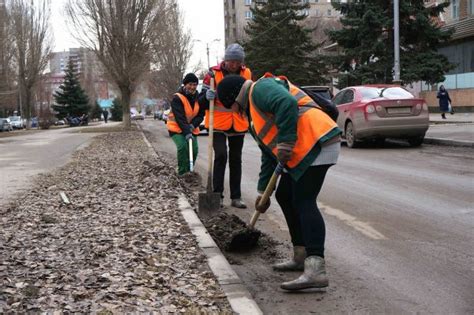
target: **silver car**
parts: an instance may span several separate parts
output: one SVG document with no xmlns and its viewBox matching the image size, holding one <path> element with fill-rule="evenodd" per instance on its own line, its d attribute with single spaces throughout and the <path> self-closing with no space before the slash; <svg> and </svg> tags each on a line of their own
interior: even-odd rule
<svg viewBox="0 0 474 315">
<path fill-rule="evenodd" d="M 22 129 L 26 127 L 24 122 L 21 116 L 9 116 L 11 117 L 7 117 L 10 119 L 12 127 L 15 129 Z"/>
<path fill-rule="evenodd" d="M 342 90 L 333 98 L 333 102 L 337 107 L 339 111 L 339 116 L 337 122 L 343 133 L 349 148 L 357 147 L 362 142 L 372 140 L 382 143 L 388 138 L 395 138 L 407 140 L 411 146 L 417 146 L 421 145 L 429 126 L 429 114 L 427 105 L 423 99 L 415 98 L 411 93 L 399 86 L 391 85 L 367 85 L 348 87 Z"/>
<path fill-rule="evenodd" d="M 9 118 L 0 118 L 0 131 L 13 131 L 13 129 Z"/>
</svg>

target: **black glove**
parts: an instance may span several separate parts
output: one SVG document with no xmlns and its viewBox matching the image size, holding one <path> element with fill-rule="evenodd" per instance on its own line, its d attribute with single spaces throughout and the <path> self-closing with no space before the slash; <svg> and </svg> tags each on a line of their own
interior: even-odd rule
<svg viewBox="0 0 474 315">
<path fill-rule="evenodd" d="M 260 206 L 260 200 L 262 199 L 262 195 L 259 195 L 256 199 L 255 204 L 255 208 L 258 212 L 263 213 L 265 213 L 270 206 L 271 202 L 269 197 L 266 202 L 266 203 Z"/>
<path fill-rule="evenodd" d="M 277 151 L 278 149 L 277 156 L 278 160 L 284 165 L 289 161 L 291 160 L 293 153 L 293 149 L 296 143 L 292 142 L 283 142 L 277 144 Z"/>
</svg>

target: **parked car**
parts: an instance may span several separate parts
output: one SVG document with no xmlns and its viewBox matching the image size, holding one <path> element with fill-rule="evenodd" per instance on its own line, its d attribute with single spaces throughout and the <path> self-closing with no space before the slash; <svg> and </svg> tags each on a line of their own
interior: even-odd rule
<svg viewBox="0 0 474 315">
<path fill-rule="evenodd" d="M 141 113 L 135 112 L 131 112 L 131 119 L 134 120 L 144 120 L 144 115 Z"/>
<path fill-rule="evenodd" d="M 10 120 L 12 128 L 17 129 L 21 129 L 26 128 L 26 125 L 21 117 L 22 116 L 10 116 L 8 117 Z"/>
<path fill-rule="evenodd" d="M 416 98 L 409 92 L 400 86 L 390 85 L 366 85 L 348 87 L 342 90 L 333 98 L 333 102 L 337 107 L 340 113 L 337 122 L 343 133 L 349 148 L 357 147 L 362 141 L 374 140 L 382 144 L 386 138 L 395 138 L 408 140 L 409 144 L 413 146 L 417 146 L 421 145 L 429 126 L 429 115 L 427 105 L 423 99 Z"/>
<path fill-rule="evenodd" d="M 65 123 L 66 125 L 65 120 L 61 119 L 62 120 L 58 120 L 54 122 L 54 125 L 58 126 L 59 125 L 65 125 Z"/>
<path fill-rule="evenodd" d="M 32 117 L 31 120 L 31 128 L 37 128 L 38 126 L 38 118 L 36 117 Z"/>
<path fill-rule="evenodd" d="M 9 118 L 0 118 L 0 131 L 13 131 L 13 127 L 12 126 Z"/>
<path fill-rule="evenodd" d="M 162 118 L 163 113 L 160 109 L 159 111 L 155 111 L 154 114 L 154 120 L 158 119 L 159 120 L 163 119 Z"/>
</svg>

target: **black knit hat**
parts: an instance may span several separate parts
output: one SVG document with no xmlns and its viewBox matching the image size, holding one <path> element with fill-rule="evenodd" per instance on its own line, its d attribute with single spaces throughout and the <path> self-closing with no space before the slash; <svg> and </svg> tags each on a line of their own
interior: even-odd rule
<svg viewBox="0 0 474 315">
<path fill-rule="evenodd" d="M 230 108 L 235 101 L 243 85 L 246 80 L 242 77 L 238 75 L 228 75 L 218 84 L 217 88 L 217 92 L 218 98 L 226 108 Z"/>
<path fill-rule="evenodd" d="M 186 74 L 182 82 L 185 86 L 187 83 L 199 83 L 199 80 L 197 76 L 193 73 L 189 73 L 187 74 Z"/>
</svg>

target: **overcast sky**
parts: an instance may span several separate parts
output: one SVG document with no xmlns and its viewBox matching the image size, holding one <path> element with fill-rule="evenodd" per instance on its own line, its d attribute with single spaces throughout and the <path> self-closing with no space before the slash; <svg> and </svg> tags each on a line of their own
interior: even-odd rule
<svg viewBox="0 0 474 315">
<path fill-rule="evenodd" d="M 207 68 L 206 42 L 212 42 L 215 38 L 221 41 L 210 44 L 210 60 L 211 66 L 216 64 L 216 57 L 221 60 L 224 53 L 224 21 L 223 0 L 177 0 L 184 14 L 185 27 L 191 31 L 193 39 L 203 41 L 194 43 L 193 55 L 190 64 L 191 68 L 201 60 L 203 65 Z M 62 51 L 70 48 L 79 46 L 69 32 L 65 18 L 64 5 L 68 0 L 54 0 L 52 10 L 52 22 L 55 40 L 55 47 L 54 51 Z"/>
</svg>

